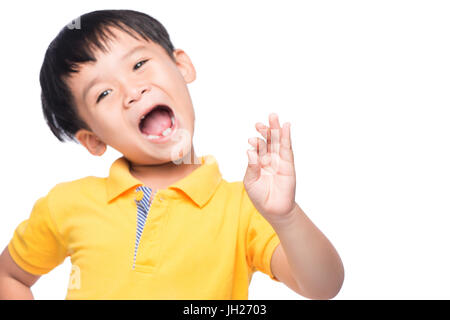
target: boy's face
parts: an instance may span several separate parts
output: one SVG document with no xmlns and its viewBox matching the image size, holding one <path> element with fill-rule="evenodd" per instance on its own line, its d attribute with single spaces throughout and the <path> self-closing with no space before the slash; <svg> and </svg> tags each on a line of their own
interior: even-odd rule
<svg viewBox="0 0 450 320">
<path fill-rule="evenodd" d="M 94 155 L 102 155 L 109 145 L 120 152 L 130 161 L 137 164 L 159 164 L 180 159 L 191 151 L 195 116 L 187 84 L 195 80 L 196 72 L 187 54 L 179 49 L 174 51 L 176 64 L 161 46 L 150 41 L 138 40 L 118 29 L 111 29 L 117 37 L 108 43 L 108 52 L 95 51 L 97 61 L 81 64 L 78 73 L 71 74 L 66 81 L 74 97 L 78 113 L 92 131 L 82 129 L 77 132 L 75 138 Z M 153 111 L 152 116 L 142 119 L 156 105 L 164 105 L 170 108 L 170 113 Z M 171 133 L 165 136 L 160 132 L 169 126 Z M 163 138 L 153 139 L 158 131 Z M 172 126 L 172 115 L 174 122 Z"/>
</svg>

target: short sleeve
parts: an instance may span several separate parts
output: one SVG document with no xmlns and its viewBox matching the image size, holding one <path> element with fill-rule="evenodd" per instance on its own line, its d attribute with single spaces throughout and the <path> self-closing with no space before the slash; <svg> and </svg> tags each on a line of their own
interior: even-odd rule
<svg viewBox="0 0 450 320">
<path fill-rule="evenodd" d="M 30 215 L 28 219 L 20 223 L 15 230 L 12 238 L 8 245 L 9 252 L 14 261 L 24 270 L 32 274 L 38 275 L 42 275 L 48 272 L 63 262 L 66 256 L 66 249 L 57 232 L 56 228 L 52 219 L 48 204 L 48 195 L 37 200 L 34 205 Z"/>
<path fill-rule="evenodd" d="M 273 280 L 278 281 L 273 274 L 271 268 L 271 259 L 275 249 L 280 242 L 278 236 L 270 224 L 256 209 L 246 193 L 245 191 L 244 201 L 246 202 L 244 206 L 248 211 L 249 217 L 249 221 L 246 238 L 246 244 L 247 258 L 249 265 L 253 271 L 257 270 L 266 274 Z"/>
</svg>

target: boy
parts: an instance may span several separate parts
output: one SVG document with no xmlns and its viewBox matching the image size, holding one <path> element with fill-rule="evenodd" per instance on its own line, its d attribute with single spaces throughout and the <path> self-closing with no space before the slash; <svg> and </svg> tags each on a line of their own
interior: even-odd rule
<svg viewBox="0 0 450 320">
<path fill-rule="evenodd" d="M 197 157 L 192 144 L 195 116 L 187 84 L 195 80 L 195 70 L 187 54 L 181 49 L 175 50 L 165 29 L 158 21 L 145 14 L 128 10 L 103 10 L 82 15 L 74 24 L 63 28 L 47 50 L 41 70 L 42 105 L 45 118 L 54 135 L 61 141 L 72 140 L 81 144 L 93 155 L 101 156 L 109 145 L 124 154 L 111 165 L 109 177 L 89 177 L 58 184 L 45 196 L 36 201 L 29 218 L 17 227 L 11 240 L 0 257 L 0 299 L 22 299 L 33 298 L 30 288 L 42 274 L 47 273 L 70 256 L 73 267 L 66 299 L 248 299 L 248 288 L 253 272 L 261 271 L 305 297 L 323 299 L 333 298 L 340 290 L 344 275 L 342 263 L 334 247 L 313 224 L 295 202 L 295 174 L 289 123 L 280 126 L 276 113 L 269 116 L 269 127 L 257 122 L 256 129 L 265 137 L 248 139 L 255 150 L 248 150 L 249 163 L 243 182 L 227 182 L 222 178 L 215 158 L 210 155 Z"/>
</svg>

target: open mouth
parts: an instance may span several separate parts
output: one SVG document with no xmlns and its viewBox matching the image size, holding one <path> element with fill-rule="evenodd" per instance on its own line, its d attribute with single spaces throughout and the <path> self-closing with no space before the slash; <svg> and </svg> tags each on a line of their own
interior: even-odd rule
<svg viewBox="0 0 450 320">
<path fill-rule="evenodd" d="M 139 128 L 142 134 L 143 134 L 150 140 L 158 140 L 162 139 L 171 135 L 175 128 L 175 117 L 173 112 L 171 108 L 166 105 L 158 105 L 152 109 L 152 110 L 141 117 L 139 124 Z"/>
</svg>

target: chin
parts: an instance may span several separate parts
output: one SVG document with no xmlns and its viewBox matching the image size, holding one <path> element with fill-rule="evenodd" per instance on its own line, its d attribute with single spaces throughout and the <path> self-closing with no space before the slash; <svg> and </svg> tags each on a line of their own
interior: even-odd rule
<svg viewBox="0 0 450 320">
<path fill-rule="evenodd" d="M 193 163 L 193 156 L 191 152 L 193 148 L 191 143 L 187 144 L 179 144 L 175 146 L 172 148 L 170 157 L 169 161 L 174 162 L 172 163 L 179 164 L 183 163 L 185 164 L 189 164 Z"/>
<path fill-rule="evenodd" d="M 150 165 L 159 165 L 171 162 L 175 164 L 190 164 L 195 162 L 191 155 L 192 145 L 191 143 L 184 143 L 182 144 L 178 144 L 164 150 L 153 150 L 146 154 L 136 155 L 130 157 L 124 156 L 128 159 L 135 163 Z"/>
</svg>

